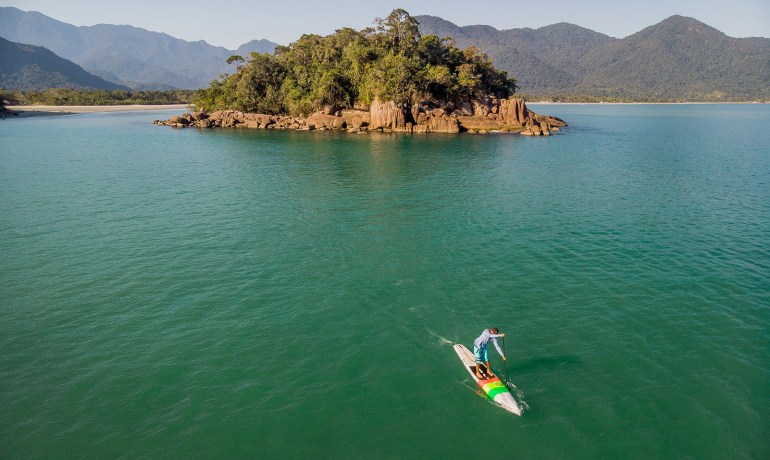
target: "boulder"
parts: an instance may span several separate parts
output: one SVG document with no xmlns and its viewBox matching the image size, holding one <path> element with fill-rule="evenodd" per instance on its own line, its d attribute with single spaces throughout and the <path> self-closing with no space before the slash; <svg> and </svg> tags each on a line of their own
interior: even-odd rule
<svg viewBox="0 0 770 460">
<path fill-rule="evenodd" d="M 168 125 L 169 124 L 178 124 L 186 126 L 190 124 L 190 121 L 186 118 L 182 116 L 174 116 L 167 120 Z"/>
<path fill-rule="evenodd" d="M 459 107 L 457 107 L 456 111 L 458 116 L 470 116 L 474 115 L 474 109 L 473 105 L 469 102 L 465 101 L 465 102 L 461 103 Z"/>
<path fill-rule="evenodd" d="M 215 111 L 210 114 L 208 118 L 209 119 L 213 121 L 218 121 L 222 119 L 226 111 L 220 111 Z"/>
<path fill-rule="evenodd" d="M 269 115 L 263 114 L 256 114 L 250 113 L 244 115 L 246 126 L 250 127 L 259 128 L 266 128 L 271 125 L 275 124 L 276 121 L 274 117 Z"/>
<path fill-rule="evenodd" d="M 416 121 L 422 111 L 422 108 L 417 104 L 416 104 L 412 106 L 410 111 L 412 119 Z"/>
<path fill-rule="evenodd" d="M 370 124 L 371 117 L 369 112 L 360 110 L 352 109 L 341 110 L 341 117 L 345 120 L 346 124 L 349 128 L 353 128 L 357 130 Z"/>
<path fill-rule="evenodd" d="M 500 130 L 503 126 L 495 120 L 491 120 L 485 117 L 471 116 L 458 116 L 457 118 L 463 129 L 476 132 L 481 131 L 485 131 Z"/>
<path fill-rule="evenodd" d="M 523 99 L 515 99 L 515 103 L 518 121 L 522 123 L 529 118 L 529 112 Z"/>
<path fill-rule="evenodd" d="M 440 117 L 449 112 L 442 108 L 437 108 L 428 112 L 431 116 L 436 117 Z"/>
<path fill-rule="evenodd" d="M 246 119 L 244 112 L 230 110 L 214 111 L 207 118 L 213 122 L 214 126 L 229 127 L 235 127 L 237 124 L 244 123 Z"/>
<path fill-rule="evenodd" d="M 473 115 L 477 116 L 484 117 L 491 112 L 491 109 L 488 102 L 484 101 L 473 101 Z"/>
<path fill-rule="evenodd" d="M 543 117 L 550 127 L 563 127 L 567 126 L 567 123 L 563 120 L 557 117 L 547 116 Z"/>
<path fill-rule="evenodd" d="M 514 99 L 501 100 L 500 103 L 499 113 L 502 117 L 502 120 L 506 123 L 515 126 L 521 126 L 525 125 L 529 117 L 529 112 L 523 99 L 514 98 Z"/>
<path fill-rule="evenodd" d="M 339 111 L 339 107 L 335 104 L 331 104 L 333 105 L 328 105 L 323 107 L 321 111 L 323 114 L 328 115 L 334 115 Z"/>
<path fill-rule="evenodd" d="M 317 129 L 324 127 L 328 129 L 344 129 L 348 126 L 344 118 L 319 112 L 308 117 L 307 123 L 315 125 Z M 294 123 L 289 123 L 290 125 Z"/>
<path fill-rule="evenodd" d="M 443 117 L 431 117 L 427 123 L 427 132 L 440 133 L 460 133 L 460 125 L 458 119 L 454 117 L 441 116 Z"/>
<path fill-rule="evenodd" d="M 377 97 L 371 104 L 370 114 L 371 118 L 370 129 L 404 129 L 408 120 L 407 110 L 403 107 L 398 105 L 393 101 L 382 102 Z M 411 118 L 411 114 L 409 111 L 409 118 Z"/>
<path fill-rule="evenodd" d="M 353 130 L 359 130 L 367 125 L 364 121 L 363 117 L 357 116 L 356 117 L 352 117 L 348 123 L 347 121 L 347 125 Z"/>
</svg>

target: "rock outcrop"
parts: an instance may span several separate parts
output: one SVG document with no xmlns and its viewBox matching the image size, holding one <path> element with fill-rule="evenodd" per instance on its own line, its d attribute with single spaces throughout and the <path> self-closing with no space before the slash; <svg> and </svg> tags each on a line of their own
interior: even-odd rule
<svg viewBox="0 0 770 460">
<path fill-rule="evenodd" d="M 381 129 L 398 130 L 405 129 L 407 121 L 407 112 L 411 120 L 411 113 L 407 111 L 405 107 L 399 106 L 393 101 L 382 102 L 376 97 L 371 105 L 370 114 L 371 120 L 370 129 Z"/>
<path fill-rule="evenodd" d="M 164 121 L 156 119 L 155 124 L 182 128 L 187 127 L 210 128 L 216 127 L 235 128 L 312 130 L 345 130 L 349 132 L 363 132 L 372 131 L 418 133 L 458 133 L 517 132 L 524 135 L 537 136 L 547 136 L 565 126 L 565 122 L 557 117 L 543 116 L 529 110 L 522 99 L 498 99 L 490 96 L 485 99 L 457 105 L 450 103 L 439 106 L 425 102 L 411 106 L 375 99 L 368 112 L 360 109 L 339 109 L 335 107 L 328 107 L 306 118 L 249 113 L 231 110 L 214 111 L 210 114 L 195 112 L 173 117 Z"/>
</svg>

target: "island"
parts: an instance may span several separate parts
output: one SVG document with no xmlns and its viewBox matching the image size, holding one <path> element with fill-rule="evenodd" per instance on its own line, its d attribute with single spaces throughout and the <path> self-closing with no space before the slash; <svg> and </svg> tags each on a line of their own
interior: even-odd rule
<svg viewBox="0 0 770 460">
<path fill-rule="evenodd" d="M 236 54 L 226 61 L 234 66 L 234 73 L 224 75 L 193 95 L 191 104 L 197 111 L 163 120 L 156 120 L 155 124 L 174 127 L 291 129 L 302 130 L 343 130 L 351 132 L 460 133 L 513 132 L 532 136 L 549 135 L 567 125 L 560 118 L 535 114 L 527 108 L 523 99 L 514 97 L 517 81 L 493 66 L 490 58 L 475 47 L 460 50 L 451 39 L 419 34 L 418 21 L 402 9 L 395 9 L 387 18 L 374 20 L 375 26 L 359 31 L 345 27 L 328 36 L 306 35 L 288 46 L 278 46 L 273 54 L 252 53 L 248 60 Z"/>
</svg>

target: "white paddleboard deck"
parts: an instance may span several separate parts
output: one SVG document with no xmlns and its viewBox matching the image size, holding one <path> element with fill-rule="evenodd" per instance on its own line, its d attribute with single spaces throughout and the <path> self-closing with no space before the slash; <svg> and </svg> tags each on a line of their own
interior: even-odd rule
<svg viewBox="0 0 770 460">
<path fill-rule="evenodd" d="M 512 395 L 502 381 L 488 370 L 487 374 L 489 378 L 481 379 L 477 377 L 475 372 L 476 368 L 475 357 L 471 351 L 461 344 L 455 344 L 454 349 L 466 369 L 477 384 L 494 402 L 504 409 L 517 415 L 521 415 L 521 409 Z"/>
</svg>

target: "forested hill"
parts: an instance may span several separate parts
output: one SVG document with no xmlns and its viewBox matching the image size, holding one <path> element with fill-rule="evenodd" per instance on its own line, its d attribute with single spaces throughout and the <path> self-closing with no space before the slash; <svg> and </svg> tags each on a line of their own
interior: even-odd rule
<svg viewBox="0 0 770 460">
<path fill-rule="evenodd" d="M 474 48 L 462 49 L 433 35 L 421 35 L 416 20 L 402 9 L 396 9 L 385 19 L 375 19 L 376 26 L 359 31 L 345 27 L 328 36 L 306 34 L 288 46 L 277 47 L 273 55 L 254 53 L 246 60 L 240 56 L 231 56 L 228 61 L 238 66 L 236 72 L 212 83 L 210 87 L 197 93 L 194 102 L 202 110 L 232 109 L 265 114 L 286 114 L 306 116 L 321 110 L 329 114 L 345 108 L 369 108 L 376 99 L 410 107 L 419 102 L 462 105 L 492 97 L 503 99 L 514 93 L 517 84 L 505 72 L 494 68 L 488 57 Z"/>
<path fill-rule="evenodd" d="M 770 38 L 733 38 L 695 19 L 679 16 L 674 16 L 625 38 L 595 49 L 586 55 L 582 63 L 585 74 L 575 91 L 601 96 L 614 95 L 625 97 L 677 98 L 688 100 L 733 100 L 770 99 Z"/>
<path fill-rule="evenodd" d="M 453 37 L 459 46 L 476 46 L 488 54 L 496 66 L 517 78 L 520 93 L 538 96 L 560 96 L 575 95 L 608 99 L 720 101 L 725 100 L 766 100 L 770 98 L 770 38 L 733 38 L 693 18 L 674 16 L 623 39 L 614 38 L 575 25 L 563 23 L 535 29 L 498 30 L 488 26 L 457 26 L 442 19 L 430 16 L 418 16 L 421 33 Z"/>
<path fill-rule="evenodd" d="M 45 48 L 37 46 L 16 43 L 0 38 L 0 88 L 23 91 L 40 90 L 55 87 L 84 88 L 112 90 L 127 90 L 127 87 L 114 84 L 87 72 L 75 63 L 62 58 Z"/>
</svg>

